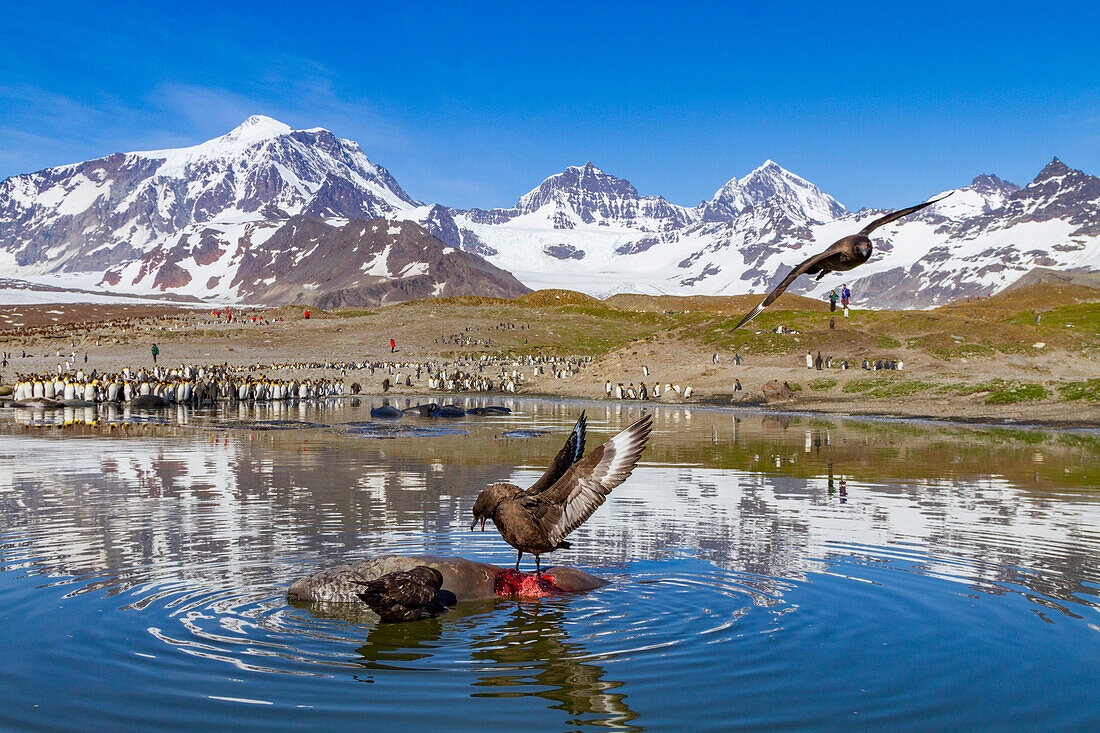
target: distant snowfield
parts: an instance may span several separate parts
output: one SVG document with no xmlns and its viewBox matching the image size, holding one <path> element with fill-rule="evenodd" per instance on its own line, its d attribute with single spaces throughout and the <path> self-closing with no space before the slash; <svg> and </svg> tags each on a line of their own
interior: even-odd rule
<svg viewBox="0 0 1100 733">
<path fill-rule="evenodd" d="M 149 298 L 130 297 L 91 293 L 3 288 L 0 292 L 0 305 L 39 305 L 62 304 L 120 304 L 169 305 L 183 307 L 209 307 L 208 303 L 182 303 L 174 301 Z"/>
<path fill-rule="evenodd" d="M 133 304 L 156 305 L 169 305 L 183 307 L 208 308 L 212 303 L 180 302 L 175 300 L 152 297 L 138 297 L 142 294 L 116 295 L 106 291 L 96 292 L 94 284 L 102 275 L 98 273 L 66 273 L 66 274 L 34 276 L 19 280 L 0 279 L 0 306 L 21 305 L 84 304 L 103 304 L 124 305 Z M 69 288 L 62 291 L 50 288 Z"/>
</svg>

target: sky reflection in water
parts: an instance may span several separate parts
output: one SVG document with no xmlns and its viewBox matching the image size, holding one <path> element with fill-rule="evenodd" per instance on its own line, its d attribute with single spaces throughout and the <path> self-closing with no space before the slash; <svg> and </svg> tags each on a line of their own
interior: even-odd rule
<svg viewBox="0 0 1100 733">
<path fill-rule="evenodd" d="M 510 565 L 515 554 L 494 531 L 469 532 L 469 510 L 479 489 L 494 480 L 531 484 L 577 417 L 580 405 L 512 400 L 515 414 L 444 421 L 406 417 L 400 433 L 372 428 L 367 399 L 359 406 L 303 404 L 152 413 L 3 411 L 0 417 L 0 583 L 6 601 L 0 638 L 10 653 L 0 681 L 15 702 L 0 712 L 0 727 L 269 727 L 275 725 L 481 728 L 488 721 L 511 728 L 628 728 L 793 726 L 803 728 L 1073 727 L 1098 723 L 1091 699 L 1099 679 L 1100 440 L 1096 435 L 835 420 L 661 408 L 653 438 L 638 470 L 549 563 L 584 566 L 612 580 L 608 589 L 564 599 L 463 604 L 433 621 L 377 627 L 355 607 L 290 607 L 282 597 L 291 580 L 322 567 L 388 553 L 435 553 Z M 638 416 L 638 408 L 589 404 L 590 449 Z"/>
</svg>

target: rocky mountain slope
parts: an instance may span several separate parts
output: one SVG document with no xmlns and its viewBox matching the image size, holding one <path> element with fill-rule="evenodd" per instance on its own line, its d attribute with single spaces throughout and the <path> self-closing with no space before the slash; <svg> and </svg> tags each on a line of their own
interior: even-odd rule
<svg viewBox="0 0 1100 733">
<path fill-rule="evenodd" d="M 121 154 L 0 181 L 0 276 L 56 278 L 132 292 L 168 292 L 227 301 L 284 302 L 288 299 L 397 298 L 403 293 L 456 294 L 459 283 L 491 285 L 494 295 L 516 290 L 503 269 L 531 288 L 565 287 L 603 297 L 618 292 L 727 295 L 767 290 L 798 262 L 883 213 L 882 209 L 850 212 L 819 188 L 771 161 L 721 186 L 711 199 L 688 208 L 655 196 L 643 196 L 628 182 L 587 163 L 549 177 L 507 209 L 456 209 L 412 200 L 385 169 L 369 161 L 356 144 L 319 129 L 296 131 L 270 118 L 254 117 L 224 136 L 190 148 Z M 818 297 L 847 281 L 858 304 L 879 307 L 927 307 L 1004 288 L 1033 268 L 1100 268 L 1100 180 L 1055 160 L 1024 188 L 984 174 L 940 204 L 874 232 L 875 252 L 870 262 L 850 274 L 801 281 L 791 290 Z M 383 281 L 402 281 L 421 278 L 379 294 Z M 342 274 L 324 278 L 322 255 Z M 424 230 L 444 243 L 428 248 Z M 387 266 L 372 264 L 387 246 Z"/>
<path fill-rule="evenodd" d="M 479 257 L 444 244 L 414 222 L 355 218 L 320 218 L 299 214 L 286 219 L 240 224 L 209 224 L 188 226 L 174 240 L 173 246 L 156 249 L 115 269 L 106 271 L 104 283 L 127 291 L 193 292 L 223 294 L 223 298 L 245 303 L 272 304 L 305 303 L 320 307 L 371 306 L 436 296 L 481 295 L 516 297 L 530 291 L 517 278 Z"/>
<path fill-rule="evenodd" d="M 1054 270 L 1049 268 L 1037 267 L 1017 280 L 1003 292 L 1015 291 L 1033 285 L 1053 286 L 1070 285 L 1100 289 L 1100 270 L 1091 270 L 1087 268 L 1075 268 L 1063 270 Z"/>
</svg>

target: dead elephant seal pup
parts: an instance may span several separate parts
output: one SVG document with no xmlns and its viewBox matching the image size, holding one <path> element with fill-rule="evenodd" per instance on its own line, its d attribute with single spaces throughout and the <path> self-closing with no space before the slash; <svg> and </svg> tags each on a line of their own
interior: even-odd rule
<svg viewBox="0 0 1100 733">
<path fill-rule="evenodd" d="M 35 397 L 21 400 L 16 400 L 11 403 L 13 407 L 33 407 L 54 409 L 64 407 L 63 401 L 40 397 Z"/>
<path fill-rule="evenodd" d="M 386 403 L 379 407 L 373 408 L 370 411 L 370 417 L 377 419 L 399 419 L 405 414 L 400 410 Z"/>
<path fill-rule="evenodd" d="M 429 403 L 427 404 L 422 404 L 407 408 L 402 411 L 404 415 L 418 415 L 422 417 L 432 417 L 439 409 L 439 405 L 435 403 Z"/>
<path fill-rule="evenodd" d="M 503 415 L 510 414 L 511 410 L 509 408 L 501 406 L 485 406 L 467 409 L 466 414 L 471 415 L 478 415 L 482 416 L 491 415 Z"/>
<path fill-rule="evenodd" d="M 505 569 L 495 565 L 454 557 L 416 556 L 385 556 L 354 564 L 325 569 L 294 582 L 287 591 L 287 598 L 293 602 L 360 603 L 364 583 L 378 579 L 388 574 L 410 571 L 421 565 L 438 570 L 443 579 L 440 591 L 452 594 L 456 601 L 480 600 L 504 595 L 521 596 L 524 588 L 514 589 L 514 582 L 498 589 L 498 579 Z M 544 572 L 542 578 L 548 578 L 556 590 L 570 593 L 596 589 L 609 584 L 603 579 L 579 569 L 564 567 L 554 567 Z"/>
</svg>

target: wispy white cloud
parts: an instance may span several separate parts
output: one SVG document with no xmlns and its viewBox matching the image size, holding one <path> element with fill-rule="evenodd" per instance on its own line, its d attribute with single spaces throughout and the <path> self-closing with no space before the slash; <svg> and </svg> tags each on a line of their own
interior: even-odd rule
<svg viewBox="0 0 1100 733">
<path fill-rule="evenodd" d="M 21 84 L 0 85 L 0 134 L 8 143 L 0 148 L 0 178 L 46 167 L 108 155 L 114 152 L 191 145 L 223 134 L 253 114 L 266 114 L 297 128 L 322 127 L 361 144 L 368 156 L 384 164 L 386 159 L 400 156 L 416 145 L 395 110 L 384 109 L 364 94 L 341 90 L 322 66 L 304 59 L 276 56 L 269 65 L 274 71 L 247 81 L 248 90 L 167 81 L 157 85 L 141 96 L 137 103 L 127 103 L 105 94 L 89 99 L 60 94 L 38 86 Z"/>
</svg>

